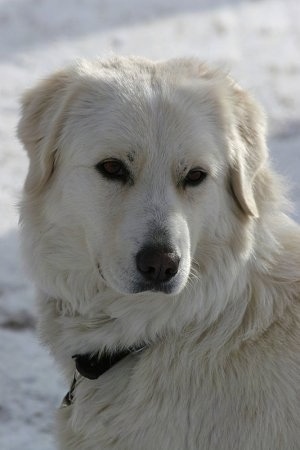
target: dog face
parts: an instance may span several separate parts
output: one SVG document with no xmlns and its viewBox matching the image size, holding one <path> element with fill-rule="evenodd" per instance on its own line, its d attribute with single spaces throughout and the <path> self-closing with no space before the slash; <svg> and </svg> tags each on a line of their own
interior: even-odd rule
<svg viewBox="0 0 300 450">
<path fill-rule="evenodd" d="M 151 291 L 177 294 L 184 288 L 191 274 L 191 267 L 201 259 L 201 248 L 217 234 L 219 239 L 228 239 L 225 223 L 236 213 L 242 221 L 258 215 L 253 186 L 255 177 L 264 159 L 263 142 L 255 120 L 255 134 L 252 133 L 253 113 L 258 114 L 256 108 L 237 87 L 233 88 L 225 77 L 214 75 L 192 62 L 160 64 L 131 60 L 108 64 L 83 65 L 79 68 L 57 74 L 28 94 L 25 99 L 19 134 L 29 152 L 31 164 L 25 188 L 29 197 L 43 197 L 43 220 L 56 230 L 76 230 L 81 245 L 85 245 L 91 263 L 108 286 L 119 293 L 128 294 Z M 250 147 L 256 150 L 251 154 Z"/>
</svg>

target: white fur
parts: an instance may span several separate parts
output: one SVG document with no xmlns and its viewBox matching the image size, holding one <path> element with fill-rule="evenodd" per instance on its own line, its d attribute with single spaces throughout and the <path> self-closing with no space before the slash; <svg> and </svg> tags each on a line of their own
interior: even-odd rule
<svg viewBox="0 0 300 450">
<path fill-rule="evenodd" d="M 39 291 L 40 325 L 41 336 L 63 368 L 70 382 L 74 369 L 72 355 L 147 343 L 149 348 L 137 355 L 130 355 L 96 380 L 81 379 L 76 388 L 74 404 L 58 411 L 57 432 L 61 450 L 183 450 L 291 450 L 300 448 L 300 321 L 299 298 L 300 276 L 300 228 L 283 214 L 284 198 L 280 181 L 268 164 L 263 115 L 254 101 L 230 78 L 193 60 L 175 60 L 157 63 L 135 58 L 117 58 L 109 61 L 83 62 L 53 75 L 25 95 L 18 133 L 29 154 L 30 166 L 21 207 L 22 242 L 29 269 Z M 180 270 L 172 282 L 170 295 L 157 291 L 137 292 L 136 284 L 139 279 L 134 257 L 147 240 L 164 244 L 165 234 L 181 256 Z M 133 175 L 133 182 L 124 185 L 104 178 L 95 168 L 96 163 L 112 157 L 126 161 Z M 180 180 L 194 167 L 201 167 L 209 173 L 201 185 L 184 189 Z"/>
</svg>

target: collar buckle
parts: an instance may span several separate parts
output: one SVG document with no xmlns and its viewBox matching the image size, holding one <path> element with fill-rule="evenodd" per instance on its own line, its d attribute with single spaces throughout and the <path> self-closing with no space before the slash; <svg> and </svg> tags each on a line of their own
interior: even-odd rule
<svg viewBox="0 0 300 450">
<path fill-rule="evenodd" d="M 79 373 L 77 369 L 75 369 L 73 379 L 71 384 L 70 389 L 63 399 L 60 408 L 62 408 L 67 407 L 73 404 L 74 398 L 74 393 L 78 380 L 82 377 L 80 373 Z"/>
</svg>

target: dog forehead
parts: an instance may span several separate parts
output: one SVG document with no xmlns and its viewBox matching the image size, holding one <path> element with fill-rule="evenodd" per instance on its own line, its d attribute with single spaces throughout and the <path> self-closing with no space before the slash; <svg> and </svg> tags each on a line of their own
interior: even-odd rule
<svg viewBox="0 0 300 450">
<path fill-rule="evenodd" d="M 221 116 L 219 106 L 216 101 L 216 96 L 206 80 L 178 80 L 169 75 L 163 74 L 129 72 L 125 74 L 94 78 L 80 88 L 77 97 L 72 106 L 70 114 L 66 124 L 64 135 L 76 141 L 72 147 L 76 149 L 76 143 L 89 154 L 102 150 L 107 153 L 116 151 L 122 154 L 126 153 L 127 158 L 132 160 L 138 155 L 155 155 L 156 160 L 176 157 L 180 159 L 200 155 L 203 149 L 206 154 L 219 146 L 220 131 Z"/>
</svg>

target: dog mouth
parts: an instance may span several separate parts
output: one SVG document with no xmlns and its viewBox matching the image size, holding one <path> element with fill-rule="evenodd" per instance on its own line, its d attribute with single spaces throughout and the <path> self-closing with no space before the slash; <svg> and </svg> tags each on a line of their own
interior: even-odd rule
<svg viewBox="0 0 300 450">
<path fill-rule="evenodd" d="M 157 282 L 155 283 L 145 282 L 136 283 L 133 289 L 133 293 L 152 292 L 161 292 L 167 294 L 172 294 L 176 290 L 176 286 L 172 283 Z"/>
</svg>

